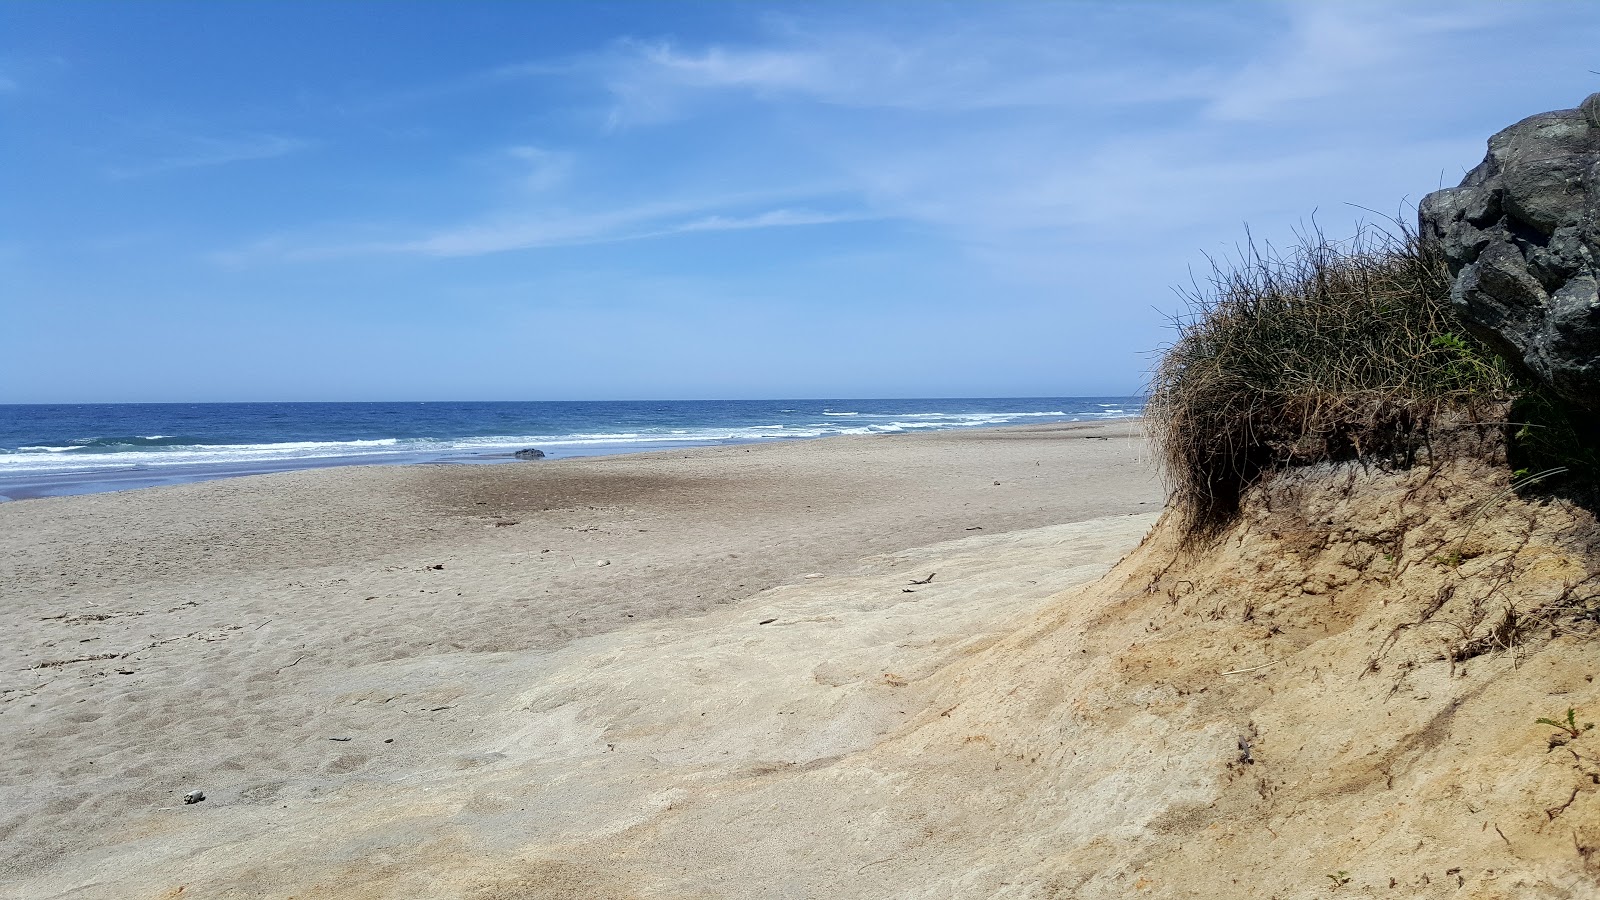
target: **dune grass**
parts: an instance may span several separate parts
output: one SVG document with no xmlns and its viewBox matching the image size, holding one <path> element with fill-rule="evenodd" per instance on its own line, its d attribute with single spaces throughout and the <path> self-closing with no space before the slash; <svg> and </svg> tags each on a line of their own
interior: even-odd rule
<svg viewBox="0 0 1600 900">
<path fill-rule="evenodd" d="M 1304 234 L 1285 252 L 1251 243 L 1232 261 L 1214 261 L 1209 278 L 1182 292 L 1188 310 L 1173 323 L 1178 334 L 1153 373 L 1147 421 L 1160 450 L 1178 509 L 1193 534 L 1216 529 L 1232 521 L 1244 490 L 1267 474 L 1291 466 L 1355 459 L 1406 466 L 1427 448 L 1438 424 L 1505 407 L 1519 392 L 1507 366 L 1462 328 L 1448 302 L 1451 278 L 1441 252 L 1398 223 L 1393 231 L 1363 227 L 1349 240 L 1331 241 L 1315 230 Z"/>
</svg>

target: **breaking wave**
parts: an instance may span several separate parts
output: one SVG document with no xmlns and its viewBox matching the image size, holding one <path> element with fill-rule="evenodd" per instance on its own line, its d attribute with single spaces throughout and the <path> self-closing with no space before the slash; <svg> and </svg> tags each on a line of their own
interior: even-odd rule
<svg viewBox="0 0 1600 900">
<path fill-rule="evenodd" d="M 879 401 L 854 409 L 770 407 L 756 414 L 731 407 L 717 415 L 697 412 L 688 401 L 610 417 L 620 428 L 561 429 L 557 428 L 459 436 L 358 437 L 346 440 L 233 440 L 177 432 L 90 435 L 52 440 L 44 438 L 0 448 L 0 477 L 129 469 L 145 470 L 169 467 L 252 467 L 285 468 L 342 463 L 490 460 L 518 449 L 537 446 L 552 457 L 594 455 L 664 447 L 793 440 L 839 435 L 890 434 L 1042 422 L 1115 418 L 1139 412 L 1137 403 L 1081 403 L 1043 410 L 927 411 L 928 401 L 905 403 L 903 412 L 865 410 L 892 408 L 894 401 Z M 586 417 L 597 425 L 606 422 L 605 404 L 593 404 Z M 715 425 L 686 422 L 686 409 L 702 418 L 734 420 Z M 414 423 L 410 415 L 395 414 L 393 422 Z M 269 428 L 263 423 L 253 424 L 256 434 Z M 327 431 L 338 424 L 324 421 L 319 424 Z"/>
</svg>

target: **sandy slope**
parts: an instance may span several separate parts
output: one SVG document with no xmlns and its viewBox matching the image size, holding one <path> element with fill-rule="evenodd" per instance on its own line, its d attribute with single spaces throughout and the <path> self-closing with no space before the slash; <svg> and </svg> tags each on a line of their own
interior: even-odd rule
<svg viewBox="0 0 1600 900">
<path fill-rule="evenodd" d="M 1064 592 L 1017 618 L 996 641 L 930 656 L 908 685 L 906 721 L 859 753 L 806 765 L 761 769 L 653 795 L 658 808 L 610 834 L 577 834 L 522 849 L 517 866 L 480 884 L 480 897 L 1279 897 L 1593 898 L 1600 895 L 1600 738 L 1592 730 L 1564 743 L 1534 719 L 1578 708 L 1578 723 L 1600 718 L 1595 622 L 1600 533 L 1591 514 L 1557 503 L 1529 503 L 1503 495 L 1504 470 L 1463 463 L 1394 475 L 1335 469 L 1281 480 L 1253 496 L 1248 517 L 1213 546 L 1184 551 L 1168 522 L 1105 578 Z"/>
<path fill-rule="evenodd" d="M 565 825 L 505 857 L 478 858 L 474 897 L 1243 897 L 1593 898 L 1600 895 L 1600 737 L 1591 730 L 1568 742 L 1534 719 L 1576 707 L 1580 724 L 1600 717 L 1595 620 L 1600 533 L 1591 514 L 1557 503 L 1530 503 L 1501 495 L 1505 471 L 1464 463 L 1394 475 L 1339 470 L 1283 479 L 1253 497 L 1249 517 L 1212 546 L 1185 551 L 1169 522 L 1105 578 L 1065 591 L 994 629 L 999 639 L 933 649 L 903 681 L 904 718 L 862 750 L 835 758 L 832 745 L 789 752 L 799 764 L 718 768 L 694 742 L 673 754 L 673 732 L 638 734 L 667 770 L 643 809 L 603 830 Z M 617 695 L 686 708 L 687 686 L 642 690 L 637 680 Z M 600 726 L 596 741 L 638 720 L 592 707 L 574 722 Z M 791 728 L 850 719 L 800 708 Z M 1018 537 L 1008 567 L 1037 552 Z M 708 767 L 697 780 L 671 780 L 695 763 Z M 377 878 L 375 894 L 406 893 Z"/>
<path fill-rule="evenodd" d="M 544 733 L 510 740 L 530 727 L 523 693 L 553 686 L 560 654 L 589 639 L 666 641 L 654 628 L 694 635 L 709 626 L 695 617 L 723 608 L 745 630 L 763 589 L 790 582 L 815 588 L 862 566 L 861 557 L 954 539 L 996 540 L 1017 529 L 1156 508 L 1160 493 L 1133 427 L 1123 424 L 824 441 L 517 466 L 370 468 L 299 473 L 125 493 L 0 504 L 0 609 L 5 621 L 0 727 L 4 729 L 0 882 L 14 896 L 138 896 L 171 888 L 271 897 L 339 860 L 418 859 L 403 846 L 439 847 L 457 832 L 449 817 L 498 802 L 451 782 L 517 748 L 580 739 L 551 717 Z M 332 807 L 397 790 L 398 798 L 436 811 L 402 827 L 401 849 L 372 850 L 354 836 L 363 825 Z M 909 641 L 961 640 L 990 627 L 988 603 L 1012 603 L 1008 581 L 997 579 L 982 601 L 952 616 L 913 616 Z M 1091 570 L 1054 567 L 1048 555 L 1023 568 L 1047 574 L 1018 595 L 1033 603 Z M 1114 530 L 1090 554 L 1101 568 L 1138 537 Z M 515 848 L 520 824 L 470 830 Z M 901 581 L 899 564 L 879 559 L 861 570 Z M 195 787 L 207 791 L 206 802 L 184 808 L 177 798 Z M 874 720 L 841 728 L 859 740 L 882 725 Z M 328 874 L 341 893 L 369 882 L 365 870 L 355 881 Z M 578 809 L 587 795 L 576 787 L 561 802 Z M 929 595 L 953 597 L 945 572 Z M 930 598 L 893 588 L 894 603 Z M 199 870 L 182 862 L 209 846 Z M 762 633 L 799 634 L 775 622 Z"/>
</svg>

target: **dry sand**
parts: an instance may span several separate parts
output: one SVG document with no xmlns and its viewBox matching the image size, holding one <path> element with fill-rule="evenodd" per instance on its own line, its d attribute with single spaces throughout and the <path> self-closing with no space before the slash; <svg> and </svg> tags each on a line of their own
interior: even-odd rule
<svg viewBox="0 0 1600 900">
<path fill-rule="evenodd" d="M 842 896 L 838 880 L 917 827 L 890 804 L 845 813 L 883 820 L 844 828 L 835 809 L 796 796 L 749 808 L 749 785 L 790 773 L 824 772 L 932 713 L 934 674 L 977 652 L 1047 606 L 1053 594 L 1099 577 L 1148 530 L 1162 494 L 1134 423 L 858 438 L 486 467 L 348 468 L 0 505 L 3 774 L 0 778 L 0 893 L 9 897 Z M 731 814 L 657 861 L 595 855 L 607 840 L 666 827 L 688 807 Z M 851 834 L 849 853 L 816 834 Z M 973 895 L 954 888 L 907 895 Z"/>
</svg>

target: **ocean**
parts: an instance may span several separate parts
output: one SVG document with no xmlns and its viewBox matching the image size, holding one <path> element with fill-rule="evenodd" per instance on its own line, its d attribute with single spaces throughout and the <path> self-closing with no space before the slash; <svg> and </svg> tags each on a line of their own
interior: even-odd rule
<svg viewBox="0 0 1600 900">
<path fill-rule="evenodd" d="M 513 461 L 516 450 L 536 447 L 549 459 L 723 444 L 796 440 L 848 434 L 880 434 L 1063 421 L 1089 421 L 1140 415 L 1143 399 L 1124 397 L 716 401 L 615 401 L 0 405 L 0 501 L 99 492 L 325 466 L 409 463 L 481 464 Z"/>
</svg>

